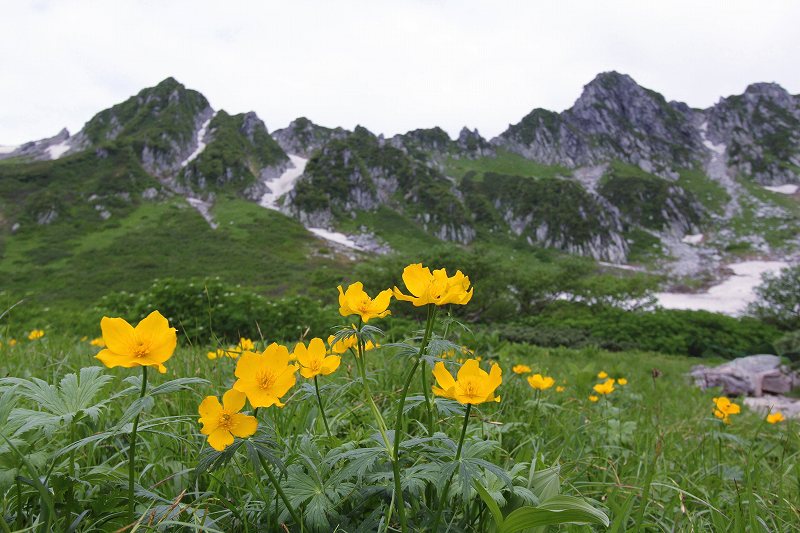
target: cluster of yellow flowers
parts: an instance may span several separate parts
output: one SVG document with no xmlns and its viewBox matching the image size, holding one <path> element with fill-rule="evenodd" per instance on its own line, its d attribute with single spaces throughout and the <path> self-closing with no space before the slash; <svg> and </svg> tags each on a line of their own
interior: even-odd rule
<svg viewBox="0 0 800 533">
<path fill-rule="evenodd" d="M 330 375 L 339 368 L 342 354 L 348 351 L 367 351 L 378 348 L 379 344 L 367 341 L 358 346 L 358 335 L 347 335 L 336 342 L 334 336 L 329 336 L 327 344 L 320 338 L 312 338 L 307 345 L 300 341 L 290 353 L 287 347 L 273 342 L 261 353 L 256 352 L 254 342 L 242 337 L 236 347 L 208 352 L 208 359 L 227 357 L 238 360 L 234 372 L 236 379 L 231 390 L 224 392 L 221 403 L 216 396 L 207 396 L 199 406 L 201 433 L 208 436 L 208 442 L 215 449 L 222 450 L 233 442 L 235 437 L 245 438 L 254 434 L 258 426 L 256 417 L 240 413 L 248 401 L 254 409 L 273 406 L 284 407 L 283 398 L 296 383 L 296 372 L 308 379 L 316 379 L 320 375 Z M 468 277 L 459 272 L 449 277 L 444 269 L 433 270 L 416 263 L 405 268 L 402 275 L 408 295 L 396 287 L 381 292 L 373 299 L 367 294 L 361 282 L 352 283 L 346 290 L 338 286 L 340 314 L 345 317 L 356 315 L 365 323 L 372 319 L 385 317 L 390 314 L 389 305 L 392 297 L 409 302 L 416 306 L 457 304 L 462 305 L 470 301 L 473 291 Z M 154 311 L 133 328 L 125 319 L 104 317 L 101 321 L 102 338 L 93 339 L 90 344 L 104 348 L 95 356 L 108 367 L 154 366 L 162 373 L 166 372 L 165 362 L 173 355 L 177 341 L 176 331 L 158 311 Z M 502 380 L 500 367 L 494 363 L 488 373 L 479 367 L 479 358 L 472 358 L 463 363 L 455 379 L 439 361 L 433 371 L 437 384 L 431 388 L 434 394 L 471 405 L 501 399 L 494 394 Z M 461 353 L 471 353 L 465 347 Z"/>
<path fill-rule="evenodd" d="M 546 376 L 538 373 L 526 378 L 528 383 L 534 390 L 546 390 L 550 388 L 556 383 L 554 377 Z M 530 366 L 523 364 L 517 364 L 512 367 L 512 372 L 518 375 L 527 374 L 533 372 Z M 563 392 L 565 389 L 562 385 L 556 388 L 557 392 Z"/>
<path fill-rule="evenodd" d="M 215 351 L 211 351 L 207 352 L 208 359 L 213 360 L 219 358 L 227 357 L 233 359 L 237 359 L 240 355 L 246 351 L 255 351 L 255 345 L 252 339 L 241 337 L 239 343 L 235 346 L 225 349 L 219 348 Z"/>
<path fill-rule="evenodd" d="M 592 402 L 597 402 L 601 397 L 597 395 L 607 395 L 612 393 L 616 390 L 615 385 L 624 386 L 628 383 L 627 379 L 623 377 L 617 378 L 610 378 L 607 372 L 601 371 L 597 374 L 597 378 L 604 380 L 602 383 L 598 383 L 593 386 L 593 391 L 597 394 L 592 394 L 587 398 Z"/>
<path fill-rule="evenodd" d="M 45 331 L 42 329 L 33 329 L 28 333 L 27 338 L 28 340 L 33 341 L 40 339 L 45 336 Z M 6 341 L 6 345 L 10 348 L 12 348 L 18 344 L 17 338 L 10 338 Z M 0 342 L 0 347 L 2 347 L 4 343 Z"/>
<path fill-rule="evenodd" d="M 722 420 L 726 424 L 730 424 L 730 416 L 733 415 L 740 414 L 741 410 L 740 406 L 730 401 L 730 399 L 724 396 L 712 398 L 714 405 L 713 412 L 714 416 Z"/>
</svg>

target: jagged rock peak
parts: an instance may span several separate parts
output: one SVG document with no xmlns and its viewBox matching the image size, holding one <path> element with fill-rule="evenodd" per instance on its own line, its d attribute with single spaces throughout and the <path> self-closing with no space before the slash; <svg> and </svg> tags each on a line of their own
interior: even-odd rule
<svg viewBox="0 0 800 533">
<path fill-rule="evenodd" d="M 779 84 L 772 82 L 760 82 L 748 85 L 744 92 L 744 97 L 759 98 L 766 98 L 774 101 L 780 105 L 787 106 L 796 105 L 794 97 L 785 89 Z"/>
<path fill-rule="evenodd" d="M 299 155 L 307 159 L 314 152 L 331 140 L 345 138 L 349 132 L 341 127 L 329 128 L 318 125 L 305 117 L 299 117 L 291 122 L 286 128 L 279 129 L 272 132 L 272 136 L 286 153 Z"/>
<path fill-rule="evenodd" d="M 694 112 L 685 105 L 667 102 L 663 96 L 636 83 L 630 76 L 616 72 L 603 72 L 584 87 L 583 92 L 570 109 L 560 114 L 541 109 L 535 109 L 517 124 L 512 126 L 491 142 L 526 157 L 547 164 L 557 164 L 569 167 L 599 164 L 617 159 L 636 165 L 646 171 L 667 177 L 674 177 L 673 168 L 693 166 L 705 157 L 701 138 L 694 123 Z"/>
</svg>

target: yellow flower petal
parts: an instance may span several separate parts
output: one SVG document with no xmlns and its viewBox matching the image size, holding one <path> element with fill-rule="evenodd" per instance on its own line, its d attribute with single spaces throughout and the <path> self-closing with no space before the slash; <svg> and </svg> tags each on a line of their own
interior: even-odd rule
<svg viewBox="0 0 800 533">
<path fill-rule="evenodd" d="M 234 413 L 239 412 L 245 405 L 246 399 L 246 395 L 241 392 L 234 389 L 230 389 L 223 394 L 223 402 L 224 410 Z"/>
<path fill-rule="evenodd" d="M 234 442 L 234 438 L 232 434 L 228 429 L 219 428 L 210 433 L 208 437 L 209 445 L 217 451 L 223 451 L 228 446 Z"/>
<path fill-rule="evenodd" d="M 254 416 L 252 416 L 241 414 L 233 414 L 231 418 L 231 426 L 230 431 L 235 437 L 245 438 L 255 434 L 258 425 L 257 420 Z"/>
<path fill-rule="evenodd" d="M 455 380 L 449 371 L 445 367 L 444 363 L 438 362 L 434 365 L 433 374 L 441 390 L 444 391 L 451 389 L 455 386 Z"/>
<path fill-rule="evenodd" d="M 126 353 L 132 345 L 134 341 L 134 329 L 128 322 L 121 318 L 102 317 L 101 324 L 102 336 L 107 348 L 113 353 Z"/>
</svg>

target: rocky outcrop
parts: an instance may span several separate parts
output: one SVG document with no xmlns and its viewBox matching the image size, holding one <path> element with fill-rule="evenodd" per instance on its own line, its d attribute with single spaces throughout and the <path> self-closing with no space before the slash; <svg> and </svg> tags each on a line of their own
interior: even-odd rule
<svg viewBox="0 0 800 533">
<path fill-rule="evenodd" d="M 172 78 L 167 78 L 156 86 L 145 89 L 125 101 L 97 114 L 86 124 L 78 135 L 80 148 L 98 147 L 111 142 L 129 144 L 140 158 L 141 165 L 151 174 L 163 178 L 172 177 L 180 171 L 182 162 L 197 148 L 197 132 L 203 123 L 213 115 L 213 111 L 205 97 L 198 92 L 186 88 Z"/>
<path fill-rule="evenodd" d="M 19 158 L 26 160 L 46 160 L 57 159 L 73 150 L 75 143 L 74 138 L 71 138 L 68 131 L 65 127 L 59 133 L 52 137 L 28 142 L 8 152 L 0 152 L 0 159 Z"/>
<path fill-rule="evenodd" d="M 208 132 L 204 138 L 205 147 L 195 158 L 186 163 L 176 180 L 179 187 L 202 194 L 208 191 L 226 190 L 240 194 L 249 199 L 258 200 L 268 191 L 267 182 L 279 176 L 290 164 L 289 158 L 269 134 L 265 124 L 254 112 L 234 115 L 230 115 L 224 111 L 219 111 L 208 124 Z"/>
<path fill-rule="evenodd" d="M 702 161 L 705 153 L 699 133 L 693 122 L 695 113 L 684 104 L 666 101 L 660 94 L 640 86 L 629 76 L 609 71 L 599 75 L 584 87 L 583 93 L 571 108 L 561 114 L 537 108 L 491 142 L 496 145 L 545 164 L 573 167 L 593 165 L 612 160 L 619 160 L 635 165 L 648 172 L 673 177 L 672 168 L 687 167 Z"/>
<path fill-rule="evenodd" d="M 343 139 L 334 139 L 317 151 L 308 162 L 303 176 L 299 178 L 284 205 L 289 213 L 311 226 L 330 227 L 336 218 L 354 218 L 359 211 L 373 211 L 385 207 L 395 210 L 416 221 L 426 230 L 442 239 L 465 243 L 471 242 L 475 235 L 465 208 L 455 192 L 453 183 L 425 161 L 416 158 L 360 126 Z"/>
<path fill-rule="evenodd" d="M 696 385 L 703 389 L 721 387 L 723 394 L 733 396 L 743 396 L 760 397 L 766 394 L 784 394 L 789 392 L 794 388 L 800 386 L 800 376 L 781 363 L 780 357 L 773 355 L 755 355 L 736 359 L 730 362 L 714 367 L 699 365 L 692 368 L 690 374 Z"/>
<path fill-rule="evenodd" d="M 291 122 L 286 128 L 275 130 L 272 134 L 273 138 L 287 154 L 299 155 L 304 158 L 310 158 L 313 153 L 332 140 L 345 138 L 350 132 L 339 127 L 333 129 L 317 125 L 305 117 L 300 117 Z"/>
<path fill-rule="evenodd" d="M 743 94 L 724 98 L 704 113 L 708 124 L 708 136 L 710 141 L 727 146 L 728 164 L 737 172 L 751 177 L 763 185 L 778 185 L 788 183 L 800 183 L 800 97 L 791 95 L 779 85 L 772 83 L 758 83 L 748 86 Z"/>
<path fill-rule="evenodd" d="M 480 134 L 477 128 L 470 131 L 467 127 L 463 127 L 456 142 L 459 151 L 458 155 L 461 155 L 473 158 L 486 157 L 492 157 L 496 155 L 496 148 Z"/>
</svg>

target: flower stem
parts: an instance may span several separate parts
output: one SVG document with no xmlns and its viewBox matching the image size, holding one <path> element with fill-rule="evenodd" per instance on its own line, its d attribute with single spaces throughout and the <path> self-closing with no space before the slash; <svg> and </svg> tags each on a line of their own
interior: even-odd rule
<svg viewBox="0 0 800 533">
<path fill-rule="evenodd" d="M 314 383 L 318 402 L 321 416 L 326 430 L 326 432 L 329 438 L 332 436 L 327 420 L 322 402 L 321 397 L 320 391 L 318 383 L 318 376 L 314 376 Z"/>
<path fill-rule="evenodd" d="M 135 465 L 135 461 L 137 438 L 137 432 L 141 410 L 134 418 L 129 447 L 129 469 L 128 492 L 128 518 L 131 523 L 134 521 L 134 512 L 135 508 L 134 491 Z M 142 384 L 139 399 L 144 398 L 147 385 L 147 366 L 142 366 Z"/>
<path fill-rule="evenodd" d="M 362 382 L 363 389 L 365 393 L 365 399 L 371 410 L 378 426 L 379 433 L 380 433 L 387 450 L 391 458 L 391 442 L 388 436 L 387 427 L 380 411 L 374 401 L 365 372 L 364 349 L 364 342 L 359 338 L 358 341 L 358 355 L 356 359 L 356 363 Z"/>
<path fill-rule="evenodd" d="M 403 413 L 406 397 L 415 372 L 421 361 L 422 356 L 429 342 L 433 327 L 436 311 L 435 305 L 429 305 L 425 330 L 420 348 L 415 361 L 407 376 L 401 393 L 397 411 L 395 427 L 392 459 L 393 473 L 398 512 L 401 525 L 401 531 L 404 533 L 407 529 L 404 500 L 400 476 L 399 455 L 399 450 L 403 425 Z M 427 401 L 426 403 L 430 411 L 430 406 Z M 425 398 L 428 398 L 426 390 Z"/>
<path fill-rule="evenodd" d="M 457 468 L 457 464 L 448 478 L 448 480 L 443 489 L 431 531 L 434 532 L 437 530 L 447 495 L 454 475 Z M 472 404 L 466 404 L 466 408 L 464 420 L 460 437 L 454 461 L 456 464 L 460 459 L 463 445 L 469 420 Z"/>
<path fill-rule="evenodd" d="M 271 483 L 286 507 L 289 513 L 296 524 L 302 528 L 302 522 L 296 511 L 292 506 L 288 498 L 275 477 L 262 455 L 258 453 L 259 460 Z"/>
<path fill-rule="evenodd" d="M 21 530 L 23 529 L 24 522 L 23 507 L 22 496 L 21 483 L 18 476 L 15 482 L 16 488 L 17 504 L 16 529 Z"/>
</svg>

